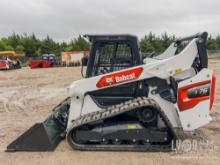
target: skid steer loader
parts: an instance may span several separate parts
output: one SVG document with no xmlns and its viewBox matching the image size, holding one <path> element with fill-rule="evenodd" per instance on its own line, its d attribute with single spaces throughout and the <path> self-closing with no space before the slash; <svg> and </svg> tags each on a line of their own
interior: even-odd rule
<svg viewBox="0 0 220 165">
<path fill-rule="evenodd" d="M 192 36 L 176 40 L 161 54 L 151 58 L 142 59 L 137 38 L 131 35 L 89 35 L 85 36 L 91 41 L 91 53 L 88 62 L 85 78 L 72 83 L 68 89 L 68 98 L 55 107 L 49 116 L 42 122 L 36 124 L 7 146 L 7 151 L 52 151 L 64 137 L 73 149 L 84 150 L 148 151 L 168 151 L 177 137 L 176 130 L 182 130 L 183 132 L 192 131 L 211 122 L 210 112 L 213 104 L 215 92 L 215 84 L 216 78 L 212 70 L 208 69 L 208 61 L 206 47 L 207 33 L 203 32 Z M 183 49 L 182 44 L 186 46 Z"/>
</svg>

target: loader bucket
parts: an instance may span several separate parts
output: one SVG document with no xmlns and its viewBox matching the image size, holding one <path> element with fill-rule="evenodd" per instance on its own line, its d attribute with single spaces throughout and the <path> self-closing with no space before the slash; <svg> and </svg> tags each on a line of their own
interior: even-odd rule
<svg viewBox="0 0 220 165">
<path fill-rule="evenodd" d="M 25 132 L 19 137 L 10 144 L 7 146 L 7 150 L 5 150 L 9 152 L 18 151 L 53 151 L 65 135 L 67 119 L 68 119 L 69 104 L 65 100 L 64 102 L 57 106 L 54 110 L 43 122 L 34 124 L 32 127 Z"/>
</svg>

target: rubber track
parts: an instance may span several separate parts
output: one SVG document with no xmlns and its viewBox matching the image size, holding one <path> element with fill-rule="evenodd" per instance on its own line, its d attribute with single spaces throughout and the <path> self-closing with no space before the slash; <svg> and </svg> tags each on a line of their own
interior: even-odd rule
<svg viewBox="0 0 220 165">
<path fill-rule="evenodd" d="M 101 120 L 116 116 L 136 109 L 139 108 L 147 106 L 155 107 L 160 115 L 160 116 L 168 128 L 170 135 L 171 133 L 172 139 L 176 139 L 176 135 L 172 126 L 167 117 L 156 102 L 153 99 L 145 97 L 139 97 L 132 100 L 127 101 L 119 104 L 113 105 L 99 111 L 86 114 L 73 121 L 72 126 L 67 133 L 67 140 L 71 147 L 78 150 L 85 150 L 106 151 L 159 151 L 157 152 L 164 151 L 170 151 L 171 147 L 171 144 L 161 145 L 132 145 L 134 144 L 128 145 L 116 145 L 106 144 L 108 145 L 100 144 L 79 144 L 72 140 L 72 132 L 77 128 L 83 125 L 100 120 Z"/>
</svg>

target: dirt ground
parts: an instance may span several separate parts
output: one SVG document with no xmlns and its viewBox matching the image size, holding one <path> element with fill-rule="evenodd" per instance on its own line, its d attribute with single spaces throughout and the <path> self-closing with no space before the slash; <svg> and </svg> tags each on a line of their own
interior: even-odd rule
<svg viewBox="0 0 220 165">
<path fill-rule="evenodd" d="M 217 85 L 217 93 L 214 105 L 214 112 L 212 112 L 213 121 L 205 127 L 197 130 L 194 139 L 208 140 L 208 145 L 201 144 L 202 147 L 186 152 L 153 153 L 123 152 L 85 152 L 72 150 L 65 140 L 62 141 L 54 152 L 31 152 L 33 153 L 24 152 L 6 153 L 4 151 L 8 143 L 9 143 L 31 126 L 36 122 L 42 120 L 52 108 L 66 97 L 66 87 L 73 81 L 81 78 L 80 68 L 62 68 L 40 69 L 32 70 L 28 68 L 24 68 L 20 70 L 6 71 L 0 72 L 0 150 L 0 165 L 17 164 L 17 165 L 30 164 L 57 164 L 61 165 L 65 164 L 80 165 L 111 165 L 116 164 L 120 165 L 149 164 L 176 164 L 210 164 L 220 164 L 220 128 L 219 124 L 220 120 L 220 114 L 218 110 L 220 107 L 220 85 L 218 80 Z M 214 69 L 215 73 L 220 76 L 220 59 L 212 59 L 208 62 L 210 63 L 210 68 Z"/>
</svg>

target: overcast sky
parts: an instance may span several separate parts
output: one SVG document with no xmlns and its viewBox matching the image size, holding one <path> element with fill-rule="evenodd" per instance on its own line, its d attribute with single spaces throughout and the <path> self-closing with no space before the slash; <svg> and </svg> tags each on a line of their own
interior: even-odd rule
<svg viewBox="0 0 220 165">
<path fill-rule="evenodd" d="M 170 34 L 175 34 L 178 36 L 182 36 L 196 33 L 202 31 L 207 31 L 213 35 L 216 35 L 220 33 L 220 0 L 0 0 L 0 37 L 8 36 L 14 32 L 21 34 L 25 32 L 29 34 L 34 32 L 37 37 L 44 38 L 47 34 L 58 41 L 68 41 L 76 35 L 88 33 L 96 34 L 105 33 L 128 33 L 137 35 L 140 37 L 151 31 L 157 34 L 160 34 L 166 31 Z"/>
</svg>

